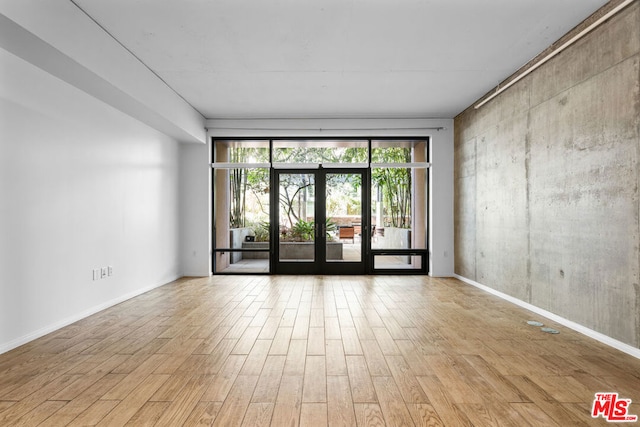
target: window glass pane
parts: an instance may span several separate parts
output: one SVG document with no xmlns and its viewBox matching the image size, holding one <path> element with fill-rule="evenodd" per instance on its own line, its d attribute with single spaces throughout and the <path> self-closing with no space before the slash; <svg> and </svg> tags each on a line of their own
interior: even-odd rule
<svg viewBox="0 0 640 427">
<path fill-rule="evenodd" d="M 289 262 L 309 262 L 315 260 L 315 236 L 316 232 L 315 217 L 315 175 L 308 173 L 280 173 L 278 180 L 278 196 L 279 204 L 278 208 L 279 228 L 279 260 Z"/>
<path fill-rule="evenodd" d="M 372 175 L 371 215 L 373 228 L 372 239 L 372 249 L 411 249 L 412 245 L 412 172 L 411 168 L 372 168 Z"/>
<path fill-rule="evenodd" d="M 325 201 L 326 211 L 326 223 L 324 229 L 326 236 L 326 262 L 361 262 L 362 256 L 362 175 L 358 173 L 327 173 L 326 178 L 326 197 Z"/>
<path fill-rule="evenodd" d="M 269 140 L 215 140 L 215 163 L 269 163 Z"/>
<path fill-rule="evenodd" d="M 257 252 L 242 252 L 230 250 L 232 251 L 218 252 L 216 254 L 216 263 L 214 273 L 236 273 L 240 274 L 251 273 L 269 273 L 269 251 Z M 235 262 L 228 262 L 233 258 Z M 268 247 L 268 243 L 266 243 L 267 249 Z"/>
<path fill-rule="evenodd" d="M 372 163 L 401 163 L 422 162 L 426 162 L 426 140 L 372 140 Z"/>
<path fill-rule="evenodd" d="M 278 163 L 368 163 L 368 141 L 344 140 L 275 140 L 273 143 L 273 162 Z"/>
<path fill-rule="evenodd" d="M 259 253 L 235 251 L 233 249 L 269 249 L 269 227 L 270 223 L 269 208 L 269 178 L 270 172 L 268 168 L 239 168 L 235 169 L 215 169 L 215 193 L 216 215 L 215 226 L 216 232 L 215 249 L 232 249 L 228 252 L 216 252 L 216 271 L 231 272 L 230 267 L 237 269 L 243 268 L 248 272 L 247 268 L 261 270 L 268 265 L 268 252 Z"/>
<path fill-rule="evenodd" d="M 374 255 L 374 269 L 385 269 L 404 270 L 421 269 L 422 256 L 418 255 Z"/>
</svg>

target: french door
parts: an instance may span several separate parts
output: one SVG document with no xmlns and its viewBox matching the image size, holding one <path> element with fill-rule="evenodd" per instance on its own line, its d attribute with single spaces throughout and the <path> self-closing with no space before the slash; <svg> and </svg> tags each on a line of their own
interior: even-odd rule
<svg viewBox="0 0 640 427">
<path fill-rule="evenodd" d="M 271 271 L 277 274 L 364 274 L 366 270 L 367 254 L 370 249 L 370 218 L 363 213 L 369 212 L 368 200 L 369 188 L 368 169 L 273 169 L 271 176 L 272 200 L 272 230 L 271 241 L 275 242 L 274 255 L 271 259 Z"/>
</svg>

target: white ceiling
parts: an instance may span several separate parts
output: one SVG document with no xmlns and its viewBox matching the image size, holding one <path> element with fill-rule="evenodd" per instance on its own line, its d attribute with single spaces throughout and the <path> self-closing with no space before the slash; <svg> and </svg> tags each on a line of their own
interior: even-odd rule
<svg viewBox="0 0 640 427">
<path fill-rule="evenodd" d="M 206 118 L 452 118 L 604 4 L 604 0 L 163 0 L 72 0 L 79 7 L 137 57 Z"/>
</svg>

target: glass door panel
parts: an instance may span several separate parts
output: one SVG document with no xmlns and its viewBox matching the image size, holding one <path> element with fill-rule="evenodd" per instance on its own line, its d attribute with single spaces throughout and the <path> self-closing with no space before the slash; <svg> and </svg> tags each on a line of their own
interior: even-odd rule
<svg viewBox="0 0 640 427">
<path fill-rule="evenodd" d="M 270 246 L 270 205 L 269 190 L 270 168 L 225 167 L 213 169 L 215 194 L 214 204 L 217 208 L 214 225 L 214 238 L 215 246 L 213 262 L 213 273 L 227 273 L 269 273 L 270 256 L 269 252 Z"/>
<path fill-rule="evenodd" d="M 412 249 L 412 227 L 414 222 L 412 204 L 413 199 L 412 174 L 411 168 L 372 168 L 372 192 L 371 197 L 373 230 L 372 249 Z"/>
<path fill-rule="evenodd" d="M 360 169 L 300 170 L 274 169 L 274 185 L 277 190 L 273 197 L 277 202 L 278 209 L 274 221 L 277 225 L 277 241 L 276 254 L 273 271 L 279 274 L 362 274 L 365 270 L 365 244 L 368 222 L 363 213 L 367 212 L 364 197 L 366 193 L 364 184 L 366 172 Z"/>
<path fill-rule="evenodd" d="M 325 208 L 326 216 L 324 230 L 326 241 L 326 262 L 330 263 L 349 262 L 362 262 L 363 239 L 362 173 L 325 173 Z"/>
<path fill-rule="evenodd" d="M 316 230 L 315 211 L 316 177 L 314 172 L 287 172 L 277 174 L 278 195 L 278 258 L 279 262 L 298 263 L 307 263 L 316 261 Z"/>
</svg>

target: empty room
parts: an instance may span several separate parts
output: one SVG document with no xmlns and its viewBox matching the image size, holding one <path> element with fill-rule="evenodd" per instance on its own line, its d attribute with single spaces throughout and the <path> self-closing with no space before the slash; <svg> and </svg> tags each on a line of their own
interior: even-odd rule
<svg viewBox="0 0 640 427">
<path fill-rule="evenodd" d="M 0 0 L 0 426 L 199 426 L 559 426 L 640 423 L 640 4 L 639 0 L 399 1 Z"/>
</svg>

